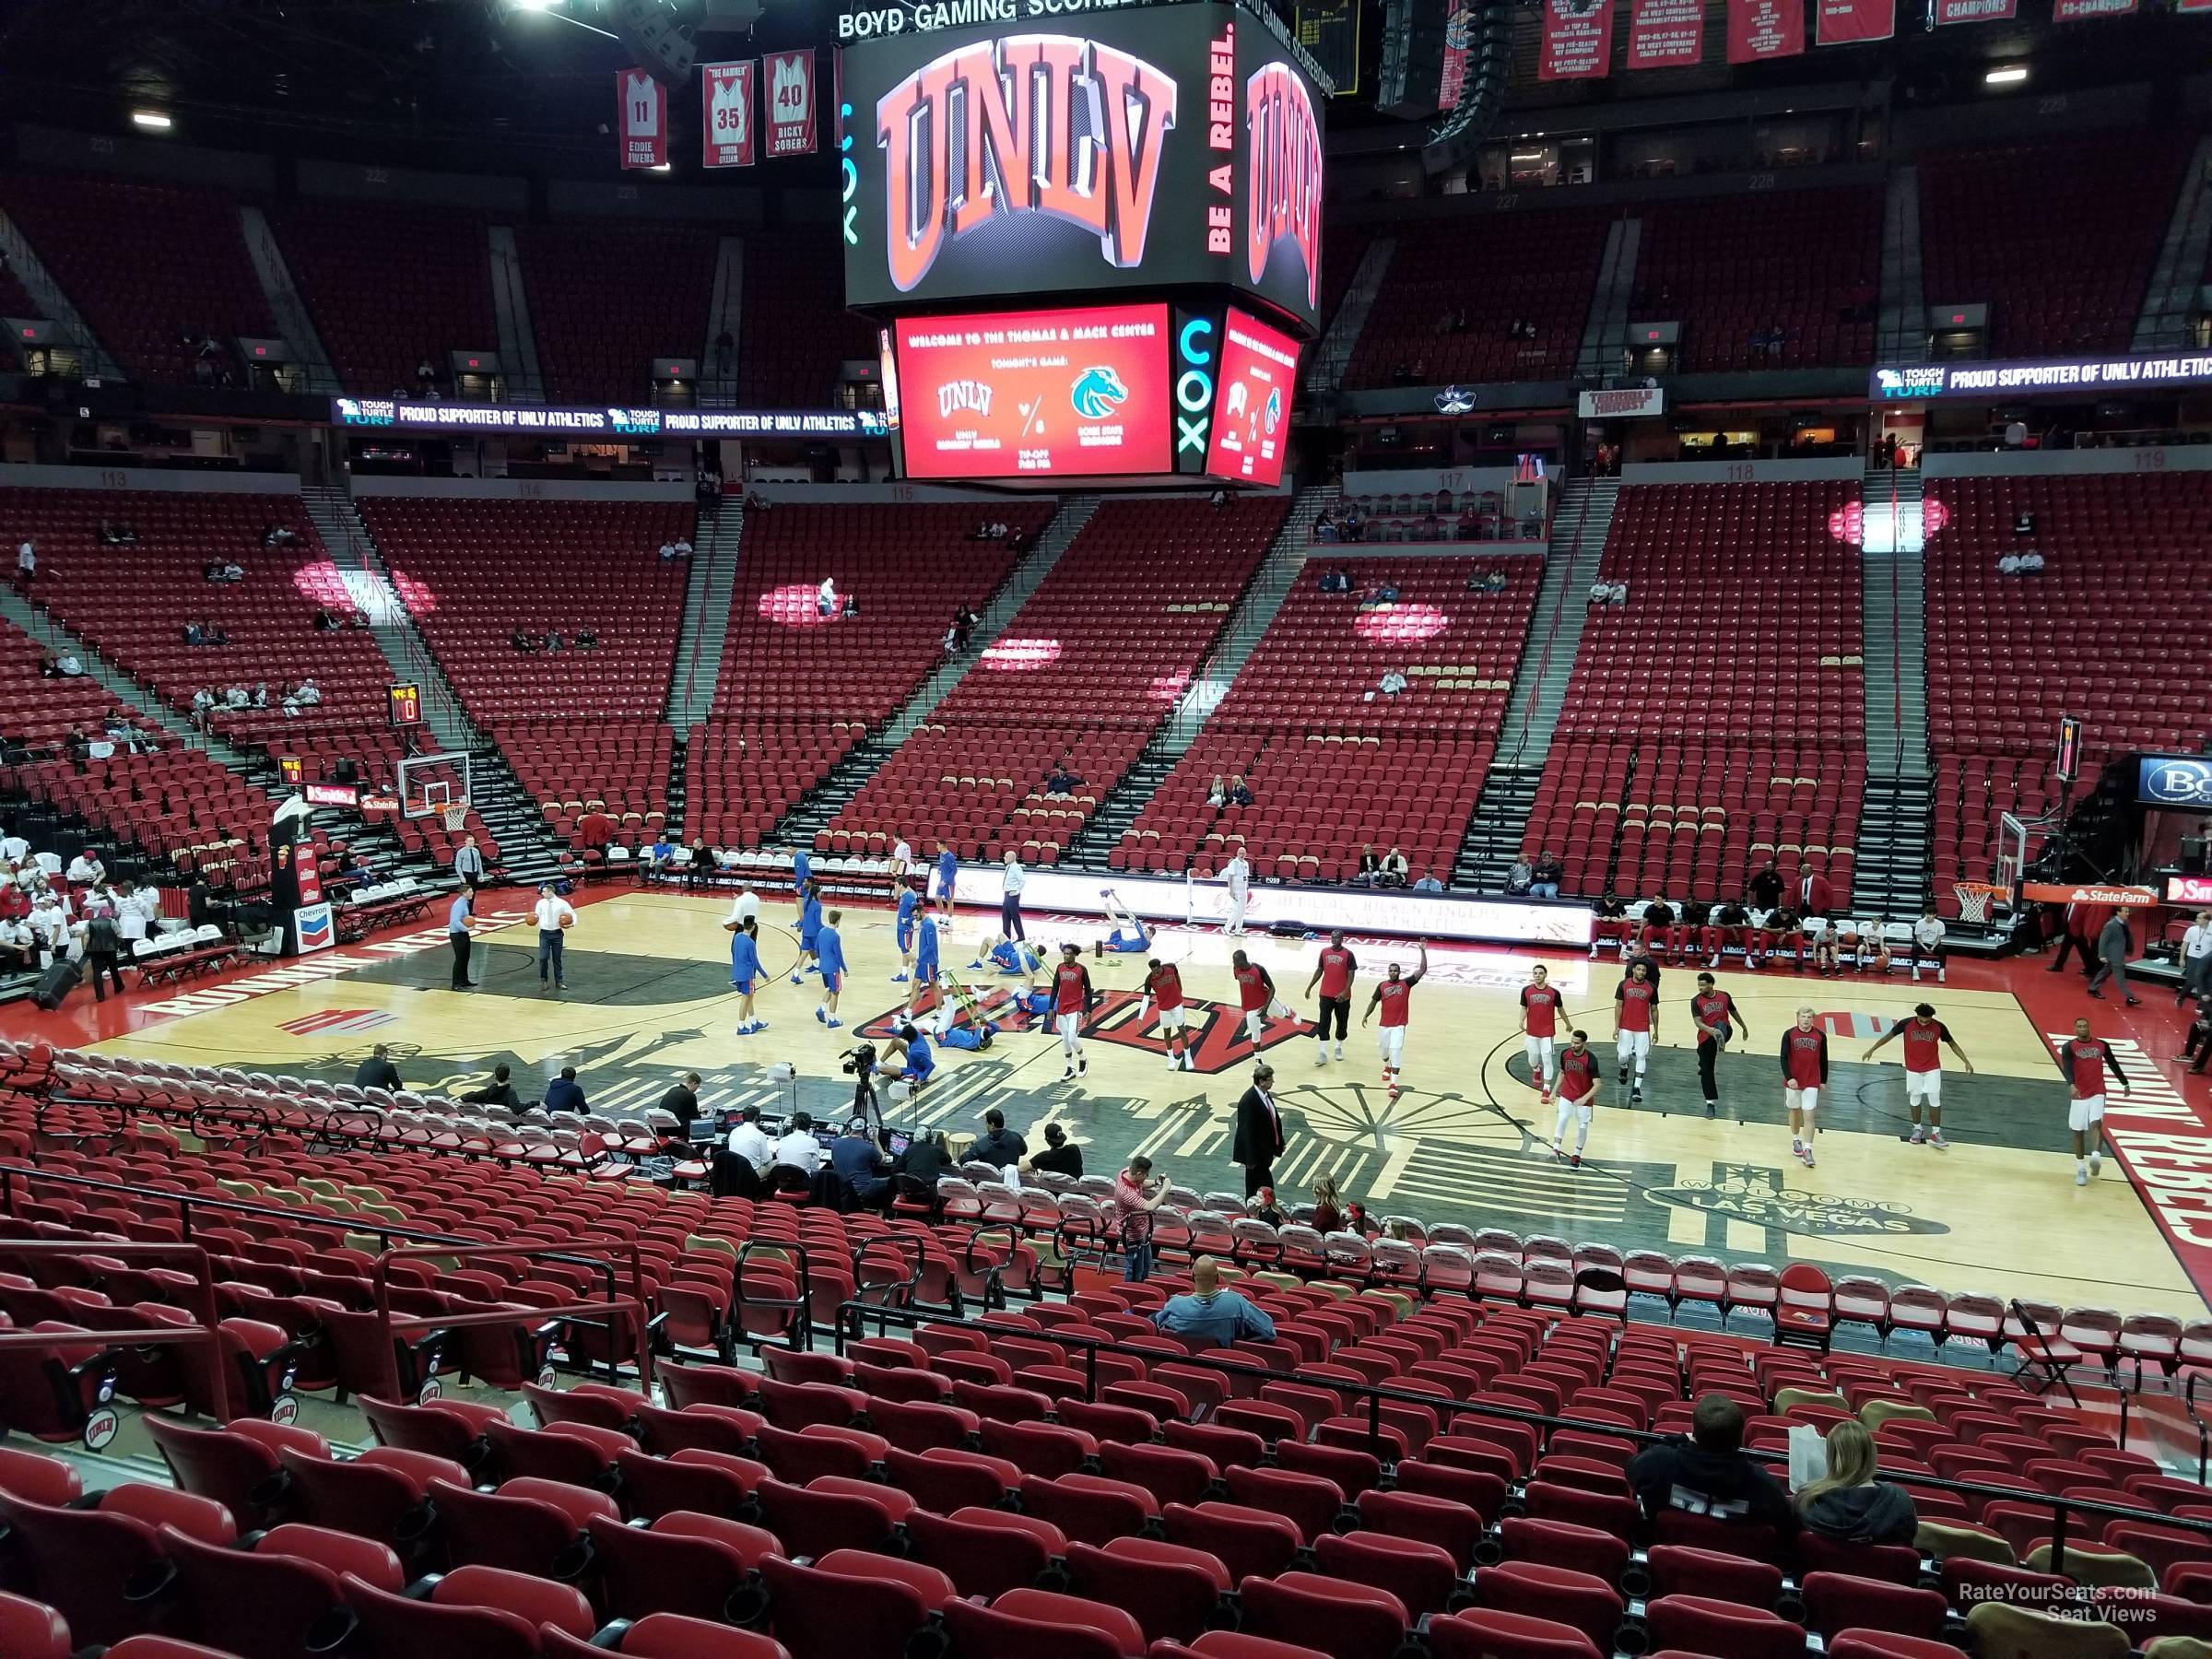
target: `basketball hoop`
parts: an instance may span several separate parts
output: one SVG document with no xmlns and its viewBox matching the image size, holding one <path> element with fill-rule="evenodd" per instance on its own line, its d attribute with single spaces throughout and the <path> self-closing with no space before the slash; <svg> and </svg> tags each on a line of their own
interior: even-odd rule
<svg viewBox="0 0 2212 1659">
<path fill-rule="evenodd" d="M 1994 900 L 2009 899 L 2011 889 L 2006 886 L 1985 883 L 1960 882 L 1954 885 L 1954 893 L 1959 906 L 1959 918 L 1962 923 L 1976 925 L 1987 925 L 1991 906 Z"/>
<path fill-rule="evenodd" d="M 469 802 L 465 798 L 461 800 L 445 802 L 441 809 L 444 829 L 450 833 L 459 833 L 465 829 L 470 806 Z"/>
</svg>

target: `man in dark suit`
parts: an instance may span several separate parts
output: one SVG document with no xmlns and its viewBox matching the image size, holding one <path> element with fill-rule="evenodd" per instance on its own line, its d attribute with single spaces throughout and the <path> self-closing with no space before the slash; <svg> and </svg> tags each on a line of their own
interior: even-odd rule
<svg viewBox="0 0 2212 1659">
<path fill-rule="evenodd" d="M 364 1089 L 382 1089 L 397 1093 L 403 1087 L 400 1075 L 389 1057 L 389 1046 L 381 1042 L 374 1045 L 371 1053 L 359 1064 L 354 1081 L 355 1086 Z"/>
<path fill-rule="evenodd" d="M 1273 1098 L 1274 1070 L 1264 1063 L 1256 1067 L 1253 1082 L 1237 1104 L 1232 1160 L 1244 1167 L 1247 1198 L 1273 1183 L 1272 1162 L 1285 1148 L 1283 1124 Z"/>
</svg>

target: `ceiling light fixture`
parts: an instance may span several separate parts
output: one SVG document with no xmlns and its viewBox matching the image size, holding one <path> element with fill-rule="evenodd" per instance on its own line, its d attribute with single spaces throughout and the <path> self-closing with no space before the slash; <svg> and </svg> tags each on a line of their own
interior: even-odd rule
<svg viewBox="0 0 2212 1659">
<path fill-rule="evenodd" d="M 2025 82 L 2030 75 L 2026 65 L 2006 65 L 1989 70 L 1984 76 L 1985 84 L 1992 86 L 2016 85 Z"/>
<path fill-rule="evenodd" d="M 131 119 L 134 124 L 143 129 L 152 131 L 168 131 L 173 127 L 173 119 L 166 112 L 148 108 L 132 111 Z"/>
</svg>

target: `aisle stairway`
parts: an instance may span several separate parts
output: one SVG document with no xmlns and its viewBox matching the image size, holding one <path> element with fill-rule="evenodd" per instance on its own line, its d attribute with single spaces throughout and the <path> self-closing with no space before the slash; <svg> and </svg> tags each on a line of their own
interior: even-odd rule
<svg viewBox="0 0 2212 1659">
<path fill-rule="evenodd" d="M 854 747 L 778 825 L 768 840 L 773 845 L 813 845 L 813 840 L 857 794 L 868 778 L 942 703 L 1049 574 L 1098 507 L 1100 496 L 1065 496 L 1035 546 L 983 608 L 970 654 L 943 662 L 881 729 Z"/>
<path fill-rule="evenodd" d="M 371 621 L 371 632 L 397 682 L 417 684 L 421 689 L 424 723 L 441 753 L 466 753 L 470 756 L 472 804 L 500 849 L 500 863 L 508 877 L 521 884 L 542 879 L 557 871 L 560 849 L 538 808 L 490 739 L 476 726 L 399 597 L 379 548 L 348 493 L 331 486 L 308 486 L 301 489 L 309 512 L 356 604 Z"/>
<path fill-rule="evenodd" d="M 683 619 L 665 712 L 681 742 L 688 729 L 707 720 L 717 686 L 741 549 L 744 512 L 742 496 L 723 497 L 717 512 L 700 511 L 693 535 L 694 552 L 687 587 Z"/>
<path fill-rule="evenodd" d="M 1853 883 L 1853 909 L 1900 920 L 1917 915 L 1929 886 L 1932 802 L 1927 712 L 1922 482 L 1919 471 L 1868 467 L 1862 502 L 1863 670 L 1868 777 L 1860 817 Z"/>
<path fill-rule="evenodd" d="M 1516 672 L 1494 760 L 1453 867 L 1452 886 L 1456 890 L 1502 890 L 1507 871 L 1519 851 L 1579 647 L 1587 614 L 1587 591 L 1598 572 L 1620 485 L 1617 478 L 1577 478 L 1568 483 L 1553 519 L 1545 577 Z"/>
</svg>

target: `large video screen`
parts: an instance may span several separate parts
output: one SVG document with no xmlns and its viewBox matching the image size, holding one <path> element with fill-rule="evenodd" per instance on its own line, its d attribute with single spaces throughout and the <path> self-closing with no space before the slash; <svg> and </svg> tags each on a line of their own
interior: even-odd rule
<svg viewBox="0 0 2212 1659">
<path fill-rule="evenodd" d="M 1298 346 L 1289 336 L 1231 307 L 1227 312 L 1206 471 L 1218 477 L 1270 487 L 1279 484 L 1290 435 L 1290 410 L 1295 390 Z"/>
<path fill-rule="evenodd" d="M 900 319 L 895 329 L 906 473 L 916 479 L 1012 477 L 1164 473 L 1170 469 L 1170 386 L 1167 306 L 1151 304 Z"/>
<path fill-rule="evenodd" d="M 1310 332 L 1317 324 L 1323 172 L 1320 102 L 1304 73 L 1253 18 L 1224 5 L 1196 4 L 894 34 L 849 46 L 842 54 L 843 100 L 852 107 L 846 302 L 865 308 L 1138 287 L 1230 284 L 1255 295 Z"/>
</svg>

